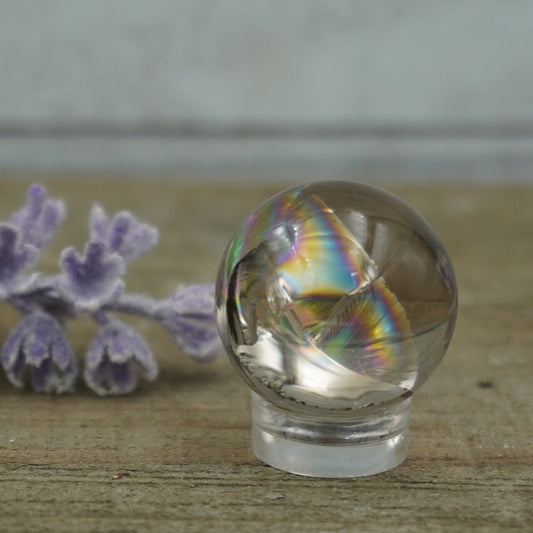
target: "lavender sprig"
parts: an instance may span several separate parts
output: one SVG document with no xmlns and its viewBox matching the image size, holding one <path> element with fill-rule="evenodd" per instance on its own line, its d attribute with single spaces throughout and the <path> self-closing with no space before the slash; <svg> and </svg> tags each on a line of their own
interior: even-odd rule
<svg viewBox="0 0 533 533">
<path fill-rule="evenodd" d="M 36 391 L 61 393 L 73 389 L 77 373 L 77 361 L 64 335 L 63 321 L 81 316 L 90 316 L 99 326 L 99 331 L 89 347 L 83 375 L 88 386 L 99 395 L 126 394 L 134 389 L 140 377 L 151 381 L 156 378 L 158 371 L 154 356 L 141 336 L 114 316 L 115 312 L 135 314 L 160 323 L 184 352 L 198 361 L 208 361 L 216 357 L 221 347 L 214 319 L 214 287 L 210 285 L 195 285 L 178 289 L 171 297 L 160 300 L 125 292 L 124 276 L 127 264 L 145 254 L 157 243 L 158 233 L 155 228 L 139 222 L 130 213 L 122 211 L 109 220 L 102 207 L 97 204 L 92 208 L 89 221 L 90 237 L 81 256 L 72 247 L 62 251 L 59 263 L 62 272 L 52 277 L 28 271 L 36 264 L 42 249 L 51 239 L 65 216 L 65 208 L 61 201 L 47 199 L 45 188 L 34 184 L 28 191 L 25 205 L 6 223 L 0 223 L 0 301 L 8 301 L 25 316 L 9 335 L 1 352 L 1 361 L 8 378 L 16 386 L 21 387 L 29 382 Z"/>
</svg>

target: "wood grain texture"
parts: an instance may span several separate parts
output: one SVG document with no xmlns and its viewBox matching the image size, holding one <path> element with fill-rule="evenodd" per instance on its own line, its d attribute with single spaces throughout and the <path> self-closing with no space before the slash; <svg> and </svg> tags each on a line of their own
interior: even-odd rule
<svg viewBox="0 0 533 533">
<path fill-rule="evenodd" d="M 533 188 L 389 186 L 427 217 L 445 242 L 455 265 L 460 291 L 460 311 L 455 337 L 443 362 L 426 385 L 414 396 L 408 459 L 398 468 L 380 475 L 352 480 L 308 479 L 280 472 L 261 463 L 250 453 L 248 391 L 224 357 L 209 366 L 187 361 L 157 327 L 138 321 L 161 365 L 161 377 L 127 398 L 98 399 L 81 384 L 75 394 L 56 398 L 17 390 L 0 377 L 0 531 L 267 531 L 343 532 L 348 531 L 526 531 L 533 528 L 532 376 L 533 372 Z M 214 279 L 220 255 L 233 230 L 251 209 L 280 187 L 276 186 L 221 186 L 93 180 L 57 180 L 47 183 L 52 195 L 64 197 L 70 207 L 69 218 L 41 262 L 42 270 L 54 271 L 59 250 L 67 244 L 84 245 L 88 207 L 97 199 L 110 211 L 127 208 L 162 229 L 159 248 L 132 266 L 127 279 L 129 289 L 163 297 L 179 282 L 206 281 Z M 27 181 L 0 179 L 0 220 L 22 201 Z M 86 320 L 68 327 L 74 347 L 81 354 L 95 328 Z M 0 340 L 17 320 L 17 315 L 5 305 L 0 306 Z"/>
</svg>

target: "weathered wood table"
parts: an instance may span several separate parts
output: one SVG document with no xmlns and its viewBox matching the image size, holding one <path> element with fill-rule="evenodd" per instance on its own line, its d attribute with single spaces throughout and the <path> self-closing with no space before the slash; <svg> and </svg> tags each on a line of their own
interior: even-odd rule
<svg viewBox="0 0 533 533">
<path fill-rule="evenodd" d="M 460 292 L 460 312 L 454 340 L 441 366 L 413 399 L 409 458 L 396 469 L 373 477 L 349 480 L 309 479 L 283 473 L 258 462 L 249 449 L 249 392 L 224 357 L 206 366 L 187 360 L 156 325 L 138 321 L 161 366 L 161 378 L 125 398 L 98 398 L 81 383 L 74 394 L 57 397 L 17 390 L 0 377 L 0 531 L 228 531 L 272 532 L 285 531 L 325 532 L 344 531 L 533 531 L 533 188 L 505 186 L 487 187 L 448 186 L 388 186 L 423 213 L 442 237 L 455 264 Z M 220 256 L 233 231 L 250 210 L 281 187 L 185 185 L 162 182 L 57 179 L 46 182 L 51 195 L 65 198 L 69 207 L 68 218 L 39 265 L 42 271 L 56 271 L 58 252 L 69 243 L 81 249 L 86 239 L 88 210 L 96 199 L 110 212 L 126 208 L 161 229 L 160 246 L 129 269 L 127 288 L 160 297 L 169 294 L 179 282 L 214 281 Z M 0 178 L 0 221 L 22 202 L 28 180 Z M 69 336 L 80 357 L 96 329 L 88 320 L 69 325 Z M 18 318 L 4 303 L 0 307 L 0 341 Z"/>
</svg>

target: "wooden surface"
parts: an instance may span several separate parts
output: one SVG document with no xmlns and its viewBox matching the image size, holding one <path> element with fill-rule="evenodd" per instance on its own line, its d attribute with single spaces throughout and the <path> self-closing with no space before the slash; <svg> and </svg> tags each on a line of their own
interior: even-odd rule
<svg viewBox="0 0 533 533">
<path fill-rule="evenodd" d="M 138 321 L 161 365 L 161 378 L 126 398 L 100 399 L 80 384 L 76 393 L 58 398 L 17 390 L 0 377 L 0 531 L 248 531 L 252 532 L 423 531 L 525 531 L 533 529 L 533 381 L 533 188 L 478 188 L 457 186 L 389 187 L 422 212 L 441 235 L 454 262 L 460 290 L 460 312 L 454 339 L 442 364 L 413 399 L 409 458 L 396 469 L 373 477 L 350 480 L 309 479 L 290 475 L 261 464 L 250 452 L 248 390 L 222 356 L 215 364 L 203 365 L 186 360 L 156 325 Z M 249 211 L 278 188 L 271 187 L 194 186 L 97 180 L 73 181 L 48 181 L 48 190 L 69 202 L 69 217 L 40 264 L 43 271 L 55 271 L 58 251 L 68 244 L 83 247 L 89 206 L 98 199 L 110 212 L 126 207 L 162 230 L 160 246 L 129 269 L 128 289 L 162 296 L 170 293 L 178 282 L 213 281 L 221 253 L 232 232 Z M 28 181 L 0 179 L 0 221 L 21 203 Z M 81 355 L 95 329 L 87 320 L 69 326 L 70 340 Z M 0 340 L 18 318 L 4 303 L 0 307 Z"/>
</svg>

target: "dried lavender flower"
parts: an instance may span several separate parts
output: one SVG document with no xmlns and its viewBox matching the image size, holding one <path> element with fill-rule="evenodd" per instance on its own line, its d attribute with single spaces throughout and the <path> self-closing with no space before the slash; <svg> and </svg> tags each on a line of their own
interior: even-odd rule
<svg viewBox="0 0 533 533">
<path fill-rule="evenodd" d="M 63 202 L 56 200 L 51 200 L 47 198 L 46 190 L 41 186 L 36 184 L 30 187 L 27 193 L 26 202 L 24 206 L 20 210 L 13 214 L 10 220 L 11 224 L 18 229 L 21 240 L 24 244 L 35 246 L 39 250 L 43 248 L 51 239 L 65 216 L 65 208 Z"/>
<path fill-rule="evenodd" d="M 41 185 L 33 185 L 28 190 L 25 204 L 20 210 L 13 214 L 9 223 L 0 223 L 0 300 L 4 300 L 13 294 L 21 294 L 27 292 L 33 288 L 37 277 L 34 273 L 29 276 L 23 276 L 24 271 L 34 266 L 38 259 L 41 250 L 50 240 L 64 217 L 65 209 L 62 201 L 48 200 L 46 190 Z"/>
<path fill-rule="evenodd" d="M 89 221 L 90 237 L 81 256 L 71 247 L 63 251 L 60 257 L 61 273 L 52 277 L 27 272 L 37 261 L 41 250 L 51 239 L 66 214 L 62 201 L 48 199 L 45 189 L 37 184 L 28 190 L 24 206 L 12 216 L 8 223 L 0 223 L 0 300 L 8 301 L 24 315 L 20 324 L 13 329 L 3 347 L 1 354 L 2 364 L 10 381 L 17 386 L 22 386 L 29 380 L 34 390 L 46 392 L 64 392 L 73 388 L 77 372 L 76 360 L 64 336 L 63 321 L 83 315 L 91 317 L 101 328 L 89 348 L 85 365 L 84 378 L 89 387 L 99 395 L 128 393 L 134 389 L 140 377 L 153 381 L 158 373 L 157 365 L 150 350 L 140 335 L 113 316 L 114 311 L 135 314 L 161 323 L 180 347 L 194 359 L 203 361 L 212 360 L 221 349 L 214 316 L 214 285 L 197 285 L 181 288 L 169 298 L 158 300 L 145 296 L 126 293 L 123 278 L 127 264 L 143 255 L 158 242 L 157 229 L 141 222 L 124 210 L 109 220 L 102 207 L 96 205 L 92 208 Z"/>
<path fill-rule="evenodd" d="M 40 251 L 34 246 L 22 242 L 17 228 L 8 224 L 0 224 L 0 300 L 7 299 L 11 293 L 25 292 L 31 288 L 35 281 L 35 275 L 28 277 L 21 274 L 28 268 L 34 265 L 37 260 Z"/>
<path fill-rule="evenodd" d="M 91 210 L 90 219 L 90 233 L 91 239 L 100 241 L 105 244 L 108 251 L 117 253 L 126 262 L 133 261 L 150 250 L 158 241 L 158 230 L 146 224 L 139 223 L 130 213 L 124 211 L 117 213 L 110 223 L 104 210 L 100 205 L 96 204 Z"/>
<path fill-rule="evenodd" d="M 125 273 L 125 263 L 117 253 L 109 253 L 102 242 L 92 242 L 87 243 L 83 257 L 78 256 L 73 248 L 68 248 L 61 253 L 60 264 L 64 273 L 57 280 L 57 288 L 65 299 L 70 302 L 79 312 L 86 313 L 95 312 L 104 305 L 116 300 L 122 291 L 124 284 L 120 277 Z"/>
<path fill-rule="evenodd" d="M 18 387 L 23 387 L 28 374 L 31 380 L 32 387 L 39 392 L 55 392 L 60 393 L 72 390 L 77 373 L 77 364 L 73 353 L 63 334 L 62 329 L 58 322 L 51 317 L 41 312 L 35 312 L 25 317 L 19 325 L 14 328 L 3 347 L 1 357 L 2 364 L 8 378 L 12 384 Z"/>
<path fill-rule="evenodd" d="M 152 382 L 157 376 L 159 370 L 150 350 L 144 341 L 133 329 L 117 319 L 112 319 L 109 323 L 101 328 L 98 334 L 90 345 L 85 362 L 84 378 L 88 386 L 99 395 L 118 395 L 130 393 L 136 386 L 139 373 L 144 378 Z"/>
<path fill-rule="evenodd" d="M 214 285 L 202 284 L 179 288 L 170 298 L 161 302 L 158 311 L 158 315 L 163 325 L 177 344 L 194 359 L 201 361 L 212 361 L 221 350 L 221 342 L 218 333 L 215 320 L 215 308 Z"/>
</svg>

